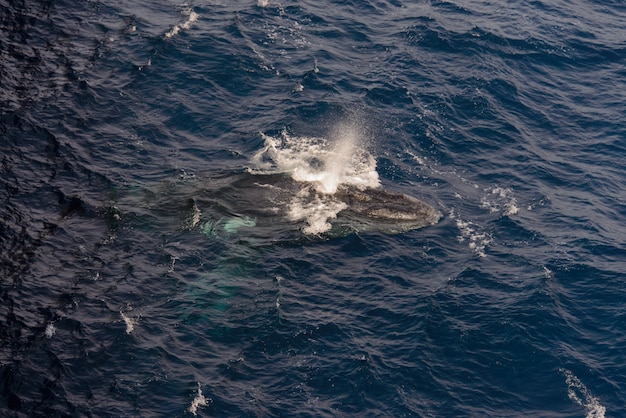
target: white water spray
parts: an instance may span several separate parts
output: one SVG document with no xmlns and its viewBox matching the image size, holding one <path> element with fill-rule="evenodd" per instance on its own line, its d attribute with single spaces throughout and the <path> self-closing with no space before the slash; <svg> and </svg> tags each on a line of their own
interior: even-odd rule
<svg viewBox="0 0 626 418">
<path fill-rule="evenodd" d="M 379 176 L 376 170 L 376 160 L 363 146 L 364 141 L 359 128 L 355 125 L 343 124 L 335 129 L 331 140 L 320 137 L 295 137 L 284 131 L 277 137 L 262 134 L 265 146 L 251 159 L 256 166 L 252 171 L 258 174 L 282 173 L 289 176 L 301 185 L 301 191 L 294 196 L 289 204 L 288 217 L 294 221 L 306 221 L 308 226 L 304 228 L 304 233 L 317 234 L 328 231 L 331 227 L 329 220 L 335 218 L 340 211 L 346 208 L 345 203 L 335 199 L 333 195 L 342 185 L 360 188 L 376 188 L 380 186 Z"/>
<path fill-rule="evenodd" d="M 340 132 L 324 162 L 324 168 L 323 175 L 319 182 L 318 191 L 328 194 L 332 194 L 336 192 L 339 184 L 349 179 L 351 170 L 353 165 L 352 160 L 359 141 L 356 133 L 353 129 L 349 128 Z"/>
</svg>

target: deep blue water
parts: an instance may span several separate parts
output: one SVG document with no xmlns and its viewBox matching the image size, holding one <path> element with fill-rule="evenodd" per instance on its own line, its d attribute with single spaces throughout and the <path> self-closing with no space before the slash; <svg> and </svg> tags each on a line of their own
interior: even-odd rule
<svg viewBox="0 0 626 418">
<path fill-rule="evenodd" d="M 153 416 L 426 417 L 471 416 L 614 417 L 626 415 L 626 39 L 626 5 L 618 1 L 264 1 L 152 2 L 0 1 L 0 416 Z M 307 220 L 276 217 L 263 225 L 252 216 L 233 233 L 215 233 L 211 226 L 228 225 L 222 215 L 256 210 L 256 198 L 232 179 L 255 167 L 252 161 L 270 138 L 291 143 L 278 151 L 312 153 L 316 141 L 340 142 L 347 130 L 358 137 L 358 149 L 374 157 L 381 188 L 421 198 L 444 215 L 437 224 L 398 234 L 372 230 L 334 236 L 306 233 Z"/>
</svg>

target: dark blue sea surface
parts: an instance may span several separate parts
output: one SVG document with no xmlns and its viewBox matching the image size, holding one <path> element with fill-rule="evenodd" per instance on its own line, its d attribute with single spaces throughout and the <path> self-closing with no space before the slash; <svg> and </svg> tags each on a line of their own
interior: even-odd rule
<svg viewBox="0 0 626 418">
<path fill-rule="evenodd" d="M 626 416 L 626 8 L 622 1 L 427 1 L 391 0 L 321 1 L 266 0 L 189 2 L 0 0 L 0 415 L 11 417 L 150 417 L 154 416 L 287 417 L 615 417 Z M 338 190 L 350 183 L 351 191 L 371 187 L 420 199 L 443 215 L 435 225 L 397 230 L 376 220 L 350 229 L 333 227 L 343 213 Z"/>
</svg>

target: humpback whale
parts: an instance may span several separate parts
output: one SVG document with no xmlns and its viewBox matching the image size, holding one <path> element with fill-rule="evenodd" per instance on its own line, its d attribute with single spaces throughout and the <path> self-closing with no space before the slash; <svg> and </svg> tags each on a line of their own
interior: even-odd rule
<svg viewBox="0 0 626 418">
<path fill-rule="evenodd" d="M 311 183 L 297 181 L 285 174 L 259 174 L 243 173 L 237 176 L 211 181 L 203 191 L 196 194 L 189 203 L 188 216 L 195 216 L 199 211 L 212 213 L 213 221 L 203 224 L 205 232 L 216 235 L 236 233 L 241 229 L 260 229 L 275 236 L 296 232 L 313 237 L 337 237 L 356 232 L 380 232 L 393 234 L 406 232 L 438 223 L 441 213 L 421 200 L 405 194 L 390 192 L 380 188 L 339 185 L 334 193 L 322 193 Z"/>
</svg>

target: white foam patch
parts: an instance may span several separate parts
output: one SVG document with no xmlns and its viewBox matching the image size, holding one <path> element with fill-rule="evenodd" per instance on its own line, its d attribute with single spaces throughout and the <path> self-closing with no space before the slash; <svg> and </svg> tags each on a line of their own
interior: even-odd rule
<svg viewBox="0 0 626 418">
<path fill-rule="evenodd" d="M 301 92 L 304 90 L 304 87 L 302 83 L 301 82 L 297 82 L 293 87 L 292 89 L 292 93 L 296 93 Z"/>
<path fill-rule="evenodd" d="M 465 221 L 458 217 L 456 217 L 454 211 L 450 211 L 450 219 L 455 219 L 457 228 L 459 229 L 460 235 L 456 236 L 460 243 L 467 242 L 469 247 L 474 253 L 480 257 L 486 257 L 485 248 L 492 241 L 492 237 L 488 233 L 481 231 L 478 225 L 470 221 Z"/>
<path fill-rule="evenodd" d="M 587 388 L 572 372 L 566 369 L 560 369 L 561 372 L 565 377 L 568 388 L 568 397 L 577 404 L 585 408 L 586 412 L 586 418 L 605 418 L 606 408 L 602 405 L 601 405 L 597 397 L 593 396 L 591 392 Z"/>
<path fill-rule="evenodd" d="M 202 392 L 200 383 L 198 381 L 198 386 L 196 394 L 188 410 L 191 413 L 195 416 L 197 415 L 198 408 L 201 406 L 206 406 L 210 400 L 205 397 Z"/>
<path fill-rule="evenodd" d="M 317 195 L 313 201 L 304 198 L 303 194 L 310 194 L 306 189 L 293 198 L 289 205 L 288 216 L 291 221 L 305 221 L 309 225 L 302 230 L 307 234 L 321 234 L 331 229 L 330 219 L 334 219 L 340 211 L 345 209 L 348 206 L 343 202 L 337 201 L 328 196 L 321 195 Z"/>
<path fill-rule="evenodd" d="M 56 328 L 53 323 L 48 323 L 45 330 L 45 336 L 49 339 L 53 337 L 54 336 L 56 332 Z"/>
<path fill-rule="evenodd" d="M 199 15 L 189 6 L 184 5 L 180 7 L 180 13 L 187 17 L 185 21 L 179 24 L 174 26 L 171 30 L 165 33 L 165 38 L 171 38 L 175 36 L 182 30 L 186 30 L 190 28 L 194 22 L 198 19 Z"/>
<path fill-rule="evenodd" d="M 379 175 L 376 170 L 376 160 L 363 146 L 363 137 L 359 128 L 353 125 L 346 124 L 338 126 L 330 139 L 319 137 L 295 137 L 284 131 L 278 137 L 262 134 L 265 146 L 251 158 L 254 166 L 251 172 L 258 174 L 280 173 L 291 176 L 293 180 L 302 184 L 302 190 L 294 196 L 289 204 L 288 217 L 295 221 L 305 221 L 308 225 L 303 231 L 308 234 L 318 234 L 328 231 L 331 227 L 329 220 L 335 218 L 340 211 L 346 208 L 345 204 L 333 198 L 333 195 L 341 185 L 356 187 L 362 189 L 380 187 Z"/>
<path fill-rule="evenodd" d="M 120 314 L 125 323 L 126 327 L 125 332 L 127 333 L 125 334 L 130 334 L 134 331 L 134 327 L 137 323 L 137 319 L 126 316 L 123 311 L 120 311 Z"/>
<path fill-rule="evenodd" d="M 511 216 L 517 214 L 519 210 L 516 199 L 511 188 L 505 188 L 498 186 L 496 186 L 484 189 L 487 194 L 482 197 L 481 200 L 480 207 L 488 210 L 492 213 L 500 212 L 504 216 Z"/>
<path fill-rule="evenodd" d="M 543 266 L 544 273 L 544 277 L 547 279 L 551 279 L 554 278 L 553 272 L 549 269 L 547 267 Z"/>
</svg>

